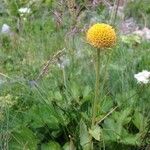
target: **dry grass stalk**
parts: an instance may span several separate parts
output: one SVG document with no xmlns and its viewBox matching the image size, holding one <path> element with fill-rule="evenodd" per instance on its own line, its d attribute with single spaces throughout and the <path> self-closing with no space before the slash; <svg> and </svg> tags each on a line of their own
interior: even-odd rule
<svg viewBox="0 0 150 150">
<path fill-rule="evenodd" d="M 61 56 L 62 56 L 66 53 L 65 52 L 64 53 L 65 49 L 63 49 L 59 51 L 51 57 L 50 58 L 45 64 L 42 69 L 36 80 L 38 80 L 44 76 L 44 75 L 48 73 L 49 69 L 49 66 L 55 64 Z"/>
<path fill-rule="evenodd" d="M 69 10 L 70 15 L 71 15 L 73 20 L 75 20 L 77 16 L 77 8 L 76 1 L 74 0 L 66 0 L 67 6 Z"/>
</svg>

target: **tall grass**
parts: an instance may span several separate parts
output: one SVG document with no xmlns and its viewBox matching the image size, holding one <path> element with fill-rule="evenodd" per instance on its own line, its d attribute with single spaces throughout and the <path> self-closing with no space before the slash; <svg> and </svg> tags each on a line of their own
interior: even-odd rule
<svg viewBox="0 0 150 150">
<path fill-rule="evenodd" d="M 94 85 L 95 81 L 93 49 L 86 43 L 85 36 L 85 31 L 86 25 L 90 24 L 89 12 L 85 8 L 88 9 L 89 5 L 85 6 L 83 10 L 85 16 L 81 23 L 78 23 L 76 33 L 69 20 L 70 14 L 65 3 L 66 10 L 62 13 L 62 18 L 63 24 L 58 28 L 55 21 L 53 11 L 58 5 L 57 1 L 52 6 L 41 3 L 41 9 L 35 11 L 32 15 L 27 17 L 27 20 L 21 20 L 20 29 L 17 34 L 17 24 L 14 20 L 14 16 L 1 16 L 1 20 L 0 25 L 7 22 L 11 27 L 12 35 L 0 35 L 0 42 L 1 46 L 0 53 L 0 74 L 0 81 L 6 81 L 0 84 L 0 148 L 13 150 L 26 149 L 32 150 L 41 149 L 50 149 L 55 150 L 59 149 L 70 150 L 87 150 L 90 143 L 90 136 L 92 136 L 95 150 L 104 149 L 128 149 L 139 149 L 144 147 L 148 147 L 150 141 L 149 134 L 149 103 L 150 89 L 149 85 L 141 85 L 137 84 L 134 78 L 134 74 L 145 69 L 150 70 L 149 42 L 143 41 L 139 44 L 132 42 L 127 44 L 118 37 L 118 42 L 116 46 L 104 55 L 101 59 L 100 66 L 101 70 L 100 75 L 100 79 L 101 85 L 99 90 L 101 102 L 100 108 L 102 113 L 97 114 L 95 128 L 91 130 L 91 125 L 92 109 L 91 102 L 94 96 Z M 60 58 L 56 57 L 55 61 L 51 61 L 46 71 L 39 78 L 39 76 L 47 61 L 54 57 L 63 48 L 65 52 L 61 54 L 69 59 L 69 64 L 62 69 L 58 65 Z M 64 75 L 62 71 L 65 71 L 65 83 L 64 80 Z M 2 102 L 6 105 L 2 107 Z M 92 10 L 98 13 L 97 10 Z M 11 95 L 8 100 L 8 95 Z M 18 7 L 22 5 L 18 4 Z"/>
</svg>

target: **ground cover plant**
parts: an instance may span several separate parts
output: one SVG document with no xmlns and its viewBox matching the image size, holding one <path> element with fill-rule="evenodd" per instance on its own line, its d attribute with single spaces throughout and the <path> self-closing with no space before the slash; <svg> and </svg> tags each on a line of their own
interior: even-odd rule
<svg viewBox="0 0 150 150">
<path fill-rule="evenodd" d="M 0 149 L 5 150 L 117 150 L 150 150 L 150 144 L 150 85 L 150 24 L 149 19 L 150 13 L 149 0 L 131 0 L 127 1 L 119 0 L 102 1 L 94 0 L 36 0 L 2 0 L 0 3 Z"/>
</svg>

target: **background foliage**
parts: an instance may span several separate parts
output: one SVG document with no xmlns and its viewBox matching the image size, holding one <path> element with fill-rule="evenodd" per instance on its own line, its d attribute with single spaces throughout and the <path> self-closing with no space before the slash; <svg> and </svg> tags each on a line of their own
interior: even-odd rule
<svg viewBox="0 0 150 150">
<path fill-rule="evenodd" d="M 7 34 L 0 34 L 0 132 L 0 149 L 20 150 L 24 149 L 35 150 L 39 149 L 44 150 L 87 150 L 91 135 L 94 140 L 94 150 L 104 149 L 112 150 L 119 149 L 128 150 L 149 149 L 150 140 L 149 129 L 149 125 L 150 117 L 149 113 L 150 109 L 149 105 L 150 89 L 149 85 L 143 85 L 137 84 L 134 78 L 134 74 L 142 70 L 150 70 L 150 44 L 148 40 L 144 40 L 137 36 L 133 35 L 121 35 L 120 26 L 121 22 L 131 17 L 136 20 L 136 24 L 142 28 L 149 25 L 149 17 L 150 9 L 147 1 L 130 1 L 127 3 L 123 14 L 124 18 L 117 16 L 116 21 L 114 25 L 118 34 L 118 41 L 117 46 L 107 52 L 103 52 L 101 58 L 101 87 L 100 91 L 101 99 L 100 111 L 97 115 L 97 124 L 94 129 L 90 129 L 91 117 L 91 104 L 94 94 L 94 85 L 95 79 L 94 66 L 94 49 L 87 44 L 85 38 L 85 32 L 90 25 L 96 22 L 104 22 L 109 23 L 111 19 L 108 6 L 103 3 L 93 3 L 90 1 L 77 0 L 73 9 L 71 9 L 66 1 L 44 0 L 31 1 L 15 0 L 6 0 L 0 2 L 0 26 L 6 23 L 10 25 L 11 29 L 11 33 Z M 22 15 L 17 10 L 22 7 L 27 7 L 31 8 L 31 13 Z M 110 1 L 110 6 L 113 6 L 114 1 Z M 42 71 L 47 64 L 49 65 Z M 65 60 L 69 60 L 67 64 Z"/>
</svg>

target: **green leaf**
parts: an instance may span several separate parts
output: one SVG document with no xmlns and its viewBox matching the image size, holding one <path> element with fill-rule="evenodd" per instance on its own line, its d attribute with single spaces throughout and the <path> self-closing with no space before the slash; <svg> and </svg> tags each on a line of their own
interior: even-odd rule
<svg viewBox="0 0 150 150">
<path fill-rule="evenodd" d="M 129 123 L 131 119 L 131 117 L 129 117 L 130 113 L 131 113 L 131 109 L 129 108 L 125 108 L 127 109 L 120 111 L 122 112 L 115 112 L 114 115 L 114 119 L 116 120 L 118 128 L 117 126 L 116 131 L 116 133 L 119 135 L 117 136 L 121 136 L 119 138 L 123 135 L 123 131 L 125 130 L 123 126 Z"/>
<path fill-rule="evenodd" d="M 128 145 L 140 145 L 140 138 L 139 134 L 134 135 L 130 134 L 127 134 L 126 136 L 121 139 L 121 143 Z"/>
<path fill-rule="evenodd" d="M 126 109 L 119 112 L 114 112 L 111 117 L 112 118 L 107 118 L 104 122 L 104 127 L 103 125 L 104 130 L 103 131 L 104 137 L 106 140 L 117 141 L 119 139 L 120 139 L 125 135 L 123 134 L 127 134 L 127 132 L 125 128 L 124 129 L 124 125 L 128 124 L 131 120 L 131 117 L 129 116 L 131 112 L 131 109 L 130 108 L 126 108 Z"/>
<path fill-rule="evenodd" d="M 65 145 L 63 146 L 63 150 L 76 150 L 76 148 L 73 143 L 74 142 L 69 142 L 65 143 Z"/>
<path fill-rule="evenodd" d="M 101 104 L 101 108 L 103 112 L 108 113 L 111 109 L 113 106 L 113 102 L 110 98 L 106 97 L 104 97 L 104 99 Z"/>
<path fill-rule="evenodd" d="M 146 131 L 146 130 L 148 126 L 148 122 L 147 118 L 142 115 L 143 114 L 137 111 L 134 113 L 133 120 L 133 122 L 135 126 L 139 129 L 140 132 Z"/>
<path fill-rule="evenodd" d="M 86 98 L 89 94 L 91 92 L 91 88 L 88 86 L 86 86 L 83 91 L 83 97 Z"/>
<path fill-rule="evenodd" d="M 133 35 L 135 34 L 131 35 L 126 35 L 128 36 L 125 35 L 121 36 L 121 39 L 123 43 L 128 44 L 141 43 L 141 38 L 137 35 Z"/>
<path fill-rule="evenodd" d="M 117 141 L 117 136 L 118 136 L 116 132 L 116 130 L 118 127 L 117 123 L 113 120 L 115 119 L 109 118 L 108 118 L 104 121 L 103 130 L 103 136 L 104 140 L 109 141 L 115 141 L 113 142 Z"/>
<path fill-rule="evenodd" d="M 92 136 L 94 138 L 98 141 L 100 141 L 101 130 L 99 126 L 98 125 L 94 126 L 91 130 L 90 128 L 89 132 Z"/>
<path fill-rule="evenodd" d="M 62 100 L 62 96 L 60 92 L 58 91 L 57 90 L 54 94 L 54 97 L 58 100 Z"/>
<path fill-rule="evenodd" d="M 49 143 L 43 144 L 41 146 L 41 150 L 62 150 L 60 145 L 59 144 L 59 143 L 52 141 L 47 142 Z"/>
<path fill-rule="evenodd" d="M 89 145 L 90 141 L 90 136 L 88 132 L 87 127 L 84 121 L 82 119 L 80 122 L 80 145 L 82 146 L 83 150 L 90 150 L 90 143 Z"/>
<path fill-rule="evenodd" d="M 115 120 L 119 123 L 118 124 L 124 125 L 130 122 L 131 118 L 130 116 L 129 118 L 129 116 L 131 112 L 131 108 L 129 107 L 125 108 L 127 109 L 120 111 L 122 112 L 115 112 L 114 115 Z"/>
<path fill-rule="evenodd" d="M 54 129 L 59 129 L 59 121 L 56 116 L 55 111 L 53 108 L 47 105 L 41 104 L 37 105 L 33 105 L 27 114 L 25 118 L 26 122 L 29 122 L 32 127 L 35 128 L 43 127 L 46 123 L 49 127 L 49 128 Z"/>
<path fill-rule="evenodd" d="M 29 150 L 37 150 L 37 148 L 38 140 L 37 140 L 35 135 L 34 134 L 30 129 L 26 127 L 21 127 L 23 128 L 16 129 L 16 130 L 12 132 L 12 138 L 10 142 L 9 141 L 9 146 L 10 150 L 20 150 L 24 149 Z"/>
<path fill-rule="evenodd" d="M 79 95 L 80 97 L 80 91 L 79 87 L 77 83 L 73 82 L 71 86 L 72 95 L 74 98 L 78 98 Z"/>
</svg>

